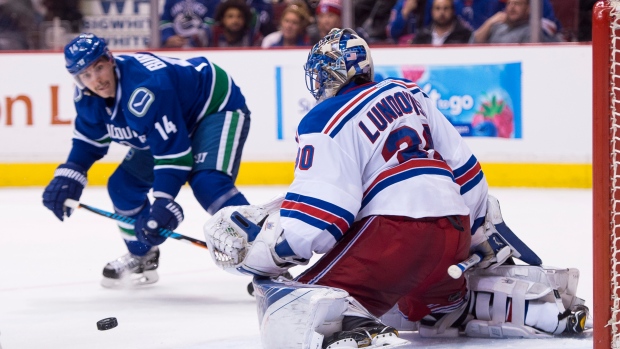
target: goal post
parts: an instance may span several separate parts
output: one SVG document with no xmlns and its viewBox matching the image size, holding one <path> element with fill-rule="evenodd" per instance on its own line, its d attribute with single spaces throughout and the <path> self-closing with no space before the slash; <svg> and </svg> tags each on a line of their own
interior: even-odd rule
<svg viewBox="0 0 620 349">
<path fill-rule="evenodd" d="M 593 9 L 592 41 L 593 77 L 593 191 L 593 283 L 594 349 L 620 348 L 620 164 L 620 0 L 604 0 L 596 3 Z"/>
</svg>

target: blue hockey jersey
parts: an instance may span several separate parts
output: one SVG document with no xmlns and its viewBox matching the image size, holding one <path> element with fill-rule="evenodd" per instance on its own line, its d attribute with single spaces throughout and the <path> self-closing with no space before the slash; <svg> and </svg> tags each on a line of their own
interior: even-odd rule
<svg viewBox="0 0 620 349">
<path fill-rule="evenodd" d="M 200 121 L 211 114 L 223 111 L 235 111 L 245 107 L 245 98 L 230 76 L 223 70 L 203 57 L 192 58 L 187 60 L 158 56 L 148 53 L 138 53 L 133 55 L 123 55 L 115 57 L 117 84 L 116 96 L 113 100 L 101 98 L 89 91 L 76 88 L 75 103 L 77 114 L 72 148 L 68 160 L 89 169 L 93 163 L 105 155 L 112 141 L 138 149 L 150 149 L 155 161 L 153 191 L 160 196 L 176 197 L 181 186 L 185 183 L 193 165 L 193 159 L 190 137 Z"/>
</svg>

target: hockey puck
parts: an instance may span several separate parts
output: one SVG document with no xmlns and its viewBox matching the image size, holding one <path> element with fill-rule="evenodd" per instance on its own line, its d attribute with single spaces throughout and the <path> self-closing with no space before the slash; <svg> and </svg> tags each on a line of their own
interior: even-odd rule
<svg viewBox="0 0 620 349">
<path fill-rule="evenodd" d="M 108 318 L 107 318 L 97 321 L 97 326 L 98 330 L 102 331 L 111 329 L 117 327 L 118 323 L 116 318 L 112 317 Z"/>
</svg>

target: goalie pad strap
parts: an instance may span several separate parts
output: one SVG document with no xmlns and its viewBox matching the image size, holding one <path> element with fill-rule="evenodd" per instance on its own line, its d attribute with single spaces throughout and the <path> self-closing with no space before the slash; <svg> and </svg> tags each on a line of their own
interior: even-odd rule
<svg viewBox="0 0 620 349">
<path fill-rule="evenodd" d="M 528 283 L 520 281 L 517 281 L 517 285 L 515 287 L 513 292 L 512 305 L 512 318 L 511 322 L 518 325 L 524 325 L 525 321 L 525 294 L 528 288 Z"/>
<path fill-rule="evenodd" d="M 493 309 L 491 309 L 492 313 L 492 318 L 490 322 L 492 324 L 497 324 L 504 323 L 506 319 L 506 314 L 507 294 L 503 292 L 495 292 L 493 296 L 493 305 L 495 306 L 487 305 Z"/>
<path fill-rule="evenodd" d="M 520 337 L 533 338 L 548 337 L 551 332 L 562 332 L 563 328 L 554 330 L 549 326 L 559 320 L 557 316 L 573 305 L 581 301 L 575 294 L 579 274 L 577 269 L 565 269 L 545 268 L 534 266 L 501 266 L 493 270 L 485 269 L 474 269 L 466 272 L 469 288 L 474 294 L 476 319 L 467 324 L 466 331 L 467 336 L 500 338 L 504 337 Z M 531 319 L 528 316 L 526 325 L 526 301 L 536 301 L 530 304 L 530 313 L 534 312 Z M 506 301 L 511 298 L 510 312 L 511 316 L 507 318 Z M 541 327 L 547 333 L 530 326 Z M 558 309 L 556 314 L 553 309 Z"/>
</svg>

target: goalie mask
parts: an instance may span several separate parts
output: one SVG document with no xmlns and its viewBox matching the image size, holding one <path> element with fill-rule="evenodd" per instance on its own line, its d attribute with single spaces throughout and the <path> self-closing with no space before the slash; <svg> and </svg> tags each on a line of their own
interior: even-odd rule
<svg viewBox="0 0 620 349">
<path fill-rule="evenodd" d="M 310 50 L 304 69 L 306 77 L 306 86 L 317 101 L 332 97 L 346 84 L 355 78 L 360 77 L 368 81 L 372 81 L 374 77 L 374 68 L 368 45 L 356 32 L 349 28 L 342 29 L 334 28 Z"/>
<path fill-rule="evenodd" d="M 108 60 L 112 60 L 113 58 L 104 40 L 93 34 L 87 34 L 81 34 L 66 45 L 64 49 L 64 53 L 66 64 L 66 68 L 70 74 L 74 77 L 76 83 L 80 89 L 84 89 L 85 87 L 79 77 L 79 74 L 102 57 Z"/>
</svg>

